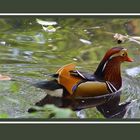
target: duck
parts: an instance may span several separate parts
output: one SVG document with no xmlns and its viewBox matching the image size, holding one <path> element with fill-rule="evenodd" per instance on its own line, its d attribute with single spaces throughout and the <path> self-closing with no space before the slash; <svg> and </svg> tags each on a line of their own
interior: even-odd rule
<svg viewBox="0 0 140 140">
<path fill-rule="evenodd" d="M 94 73 L 90 74 L 85 72 L 82 72 L 76 69 L 76 64 L 72 63 L 65 65 L 59 69 L 57 70 L 55 74 L 51 74 L 52 79 L 48 81 L 44 81 L 38 82 L 34 84 L 33 85 L 38 88 L 44 89 L 49 91 L 48 94 L 50 93 L 51 96 L 58 96 L 64 98 L 85 98 L 102 96 L 114 93 L 118 91 L 121 87 L 122 85 L 121 68 L 121 64 L 124 62 L 133 62 L 132 58 L 128 56 L 128 51 L 126 48 L 119 46 L 111 48 L 107 51 L 98 66 Z"/>
<path fill-rule="evenodd" d="M 33 86 L 46 90 L 47 95 L 42 99 L 35 103 L 35 106 L 37 106 L 41 107 L 47 104 L 53 104 L 58 107 L 65 108 L 70 108 L 74 111 L 79 111 L 83 109 L 94 107 L 106 118 L 123 118 L 128 109 L 128 107 L 131 103 L 131 101 L 123 102 L 125 103 L 120 103 L 120 99 L 122 83 L 121 70 L 121 64 L 124 62 L 133 62 L 134 60 L 130 57 L 128 55 L 128 51 L 126 48 L 119 46 L 111 48 L 107 51 L 98 66 L 94 73 L 90 73 L 82 72 L 76 69 L 76 65 L 73 63 L 68 64 L 63 66 L 56 71 L 56 73 L 50 75 L 52 79 L 50 80 L 40 81 L 36 83 L 33 83 Z M 37 111 L 39 111 L 34 108 L 29 108 L 27 112 L 32 113 Z"/>
</svg>

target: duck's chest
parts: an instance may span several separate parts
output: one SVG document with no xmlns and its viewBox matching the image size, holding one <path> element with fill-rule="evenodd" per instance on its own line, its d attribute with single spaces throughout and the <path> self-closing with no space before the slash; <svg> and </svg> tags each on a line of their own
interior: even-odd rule
<svg viewBox="0 0 140 140">
<path fill-rule="evenodd" d="M 116 89 L 119 89 L 122 85 L 122 81 L 120 69 L 120 65 L 118 63 L 117 65 L 113 64 L 114 65 L 108 65 L 104 70 L 103 78 L 105 81 L 109 81 L 112 85 L 113 83 L 113 87 L 114 85 Z"/>
</svg>

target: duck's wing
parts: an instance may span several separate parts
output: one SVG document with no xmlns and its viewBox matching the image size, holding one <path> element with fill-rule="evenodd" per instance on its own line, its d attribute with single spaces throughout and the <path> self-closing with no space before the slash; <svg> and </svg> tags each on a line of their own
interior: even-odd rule
<svg viewBox="0 0 140 140">
<path fill-rule="evenodd" d="M 95 80 L 97 81 L 86 81 L 82 82 L 77 85 L 73 87 L 73 93 L 75 97 L 90 97 L 101 96 L 107 94 L 114 94 L 118 92 L 118 90 L 108 81 L 99 81 Z"/>
<path fill-rule="evenodd" d="M 78 85 L 75 89 L 74 94 L 75 97 L 89 97 L 100 96 L 105 94 L 109 94 L 109 91 L 107 86 L 105 82 L 95 81 L 85 81 L 87 82 L 83 82 Z"/>
</svg>

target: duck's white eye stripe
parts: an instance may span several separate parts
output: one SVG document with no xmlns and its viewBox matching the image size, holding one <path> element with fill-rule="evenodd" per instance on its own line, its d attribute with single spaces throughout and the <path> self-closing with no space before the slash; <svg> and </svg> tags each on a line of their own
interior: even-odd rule
<svg viewBox="0 0 140 140">
<path fill-rule="evenodd" d="M 109 60 L 113 59 L 112 58 L 120 56 L 120 53 L 116 53 L 118 54 L 115 54 L 109 57 Z"/>
<path fill-rule="evenodd" d="M 125 48 L 122 49 L 123 51 L 127 51 L 127 49 Z"/>
</svg>

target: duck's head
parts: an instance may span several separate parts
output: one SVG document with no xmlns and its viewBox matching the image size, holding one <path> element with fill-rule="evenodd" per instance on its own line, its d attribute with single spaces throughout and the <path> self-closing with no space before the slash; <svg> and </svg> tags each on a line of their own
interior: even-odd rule
<svg viewBox="0 0 140 140">
<path fill-rule="evenodd" d="M 127 61 L 127 62 L 131 62 L 134 60 L 128 56 L 128 54 L 127 49 L 126 49 L 122 47 L 114 47 L 112 48 L 106 52 L 106 53 L 96 70 L 94 74 L 99 78 L 105 80 L 109 81 L 113 83 L 117 83 L 119 85 L 116 87 L 120 87 L 121 85 L 121 80 L 122 82 L 121 78 L 120 65 L 121 63 Z"/>
<path fill-rule="evenodd" d="M 125 62 L 123 61 L 132 62 L 133 60 L 133 59 L 129 57 L 128 58 L 128 53 L 126 48 L 120 47 L 116 47 L 112 48 L 106 52 L 105 56 L 103 57 L 102 62 L 106 62 L 110 60 L 115 59 L 116 63 Z"/>
</svg>

